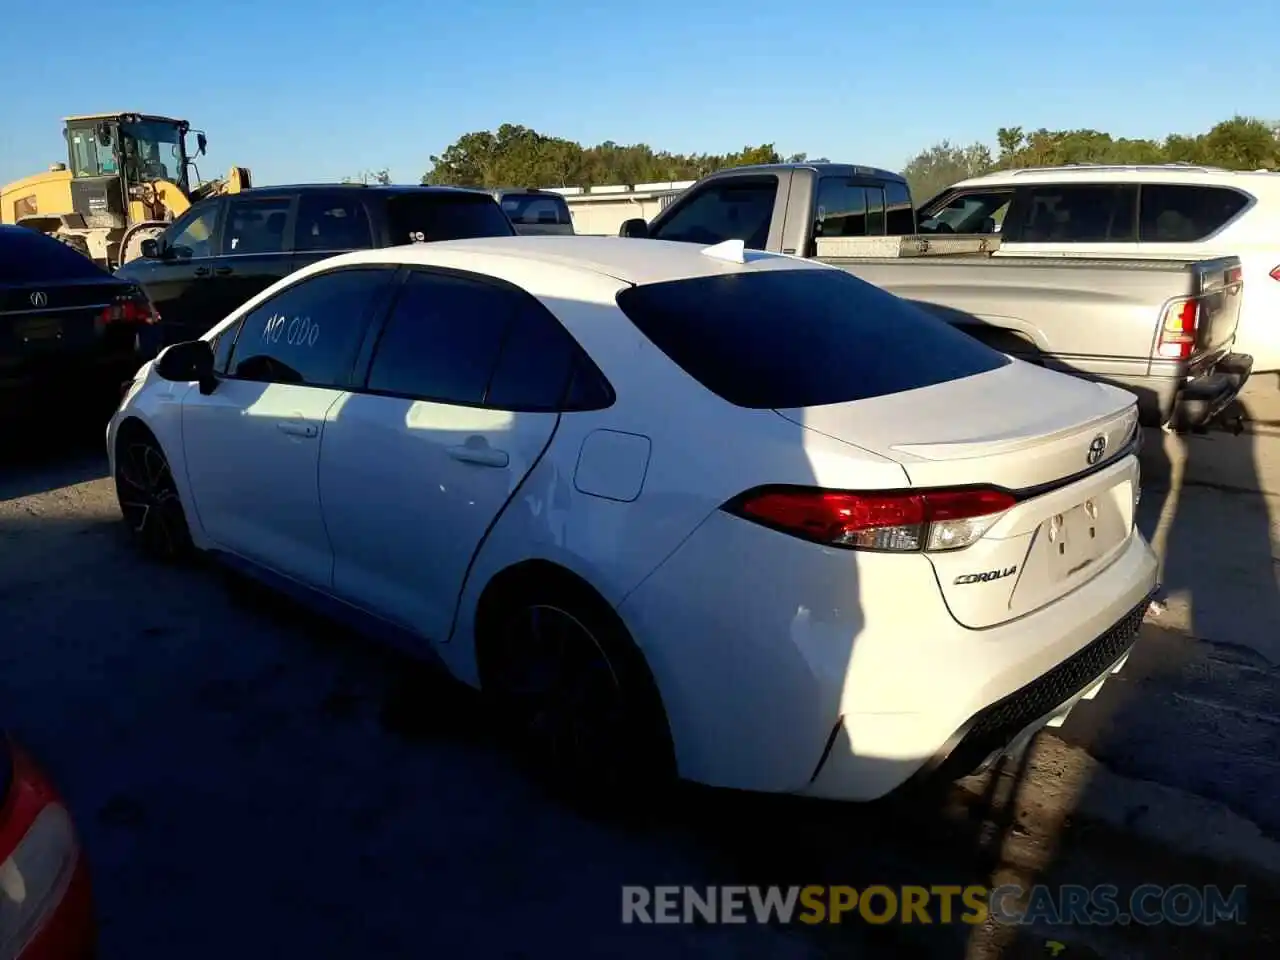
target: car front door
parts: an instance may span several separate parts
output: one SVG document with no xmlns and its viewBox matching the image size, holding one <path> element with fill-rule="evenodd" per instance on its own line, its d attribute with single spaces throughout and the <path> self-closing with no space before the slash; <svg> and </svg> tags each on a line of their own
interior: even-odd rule
<svg viewBox="0 0 1280 960">
<path fill-rule="evenodd" d="M 120 267 L 116 276 L 136 282 L 142 287 L 160 316 L 155 348 L 197 338 L 226 315 L 210 299 L 208 280 L 211 276 L 223 204 L 221 198 L 199 202 L 172 224 L 158 240 L 161 257 L 156 259 L 136 258 Z"/>
<path fill-rule="evenodd" d="M 337 595 L 433 642 L 446 642 L 467 570 L 486 533 L 543 452 L 557 427 L 561 401 L 581 352 L 557 320 L 532 296 L 509 286 L 471 275 L 414 270 L 408 273 L 381 332 L 363 385 L 327 414 L 320 467 L 320 489 L 326 525 L 335 551 L 334 590 Z"/>
<path fill-rule="evenodd" d="M 310 586 L 328 590 L 332 573 L 332 552 L 321 514 L 317 476 L 325 417 L 344 395 L 369 319 L 374 316 L 395 275 L 392 268 L 339 269 L 309 277 L 268 299 L 217 338 L 216 353 L 225 368 L 212 392 L 189 391 L 183 403 L 183 442 L 193 504 L 201 524 L 214 546 Z"/>
<path fill-rule="evenodd" d="M 265 195 L 256 193 L 229 197 L 227 202 L 226 221 L 222 231 L 218 256 L 211 266 L 211 298 L 217 305 L 219 319 L 231 313 L 272 284 L 293 272 L 294 260 L 288 240 L 292 232 L 296 209 L 296 196 L 291 193 L 273 193 Z"/>
</svg>

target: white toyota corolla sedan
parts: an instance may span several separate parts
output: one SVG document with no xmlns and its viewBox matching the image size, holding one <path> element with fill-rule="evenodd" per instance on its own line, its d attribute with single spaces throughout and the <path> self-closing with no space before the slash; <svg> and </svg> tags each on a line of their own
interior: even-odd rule
<svg viewBox="0 0 1280 960">
<path fill-rule="evenodd" d="M 140 370 L 109 426 L 107 441 L 122 511 L 140 546 L 166 558 L 204 550 L 445 666 L 488 696 L 514 742 L 534 751 L 554 783 L 596 800 L 679 777 L 711 785 L 861 800 L 967 773 L 1063 715 L 1124 663 L 1156 582 L 1156 559 L 1134 524 L 1139 478 L 1135 399 L 1128 393 L 1014 361 L 844 271 L 791 257 L 647 240 L 515 237 L 414 245 L 342 255 L 303 269 L 258 295 L 196 342 L 174 345 Z"/>
</svg>

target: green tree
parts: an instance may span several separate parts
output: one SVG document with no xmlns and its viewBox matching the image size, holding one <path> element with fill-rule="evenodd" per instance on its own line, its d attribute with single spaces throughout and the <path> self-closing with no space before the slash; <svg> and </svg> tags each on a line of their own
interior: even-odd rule
<svg viewBox="0 0 1280 960">
<path fill-rule="evenodd" d="M 514 124 L 504 124 L 495 131 L 478 131 L 465 134 L 438 155 L 430 156 L 431 168 L 422 178 L 424 183 L 482 187 L 521 186 L 555 186 L 658 182 L 693 179 L 725 167 L 749 164 L 779 162 L 782 158 L 773 144 L 749 145 L 736 153 L 687 155 L 655 150 L 647 144 L 620 145 L 610 140 L 587 148 L 571 140 L 544 135 L 530 128 Z"/>
<path fill-rule="evenodd" d="M 948 141 L 944 141 L 918 154 L 910 160 L 902 171 L 916 200 L 922 202 L 934 196 L 952 184 L 988 172 L 992 167 L 992 158 L 989 148 L 979 142 L 966 146 L 954 146 Z"/>
</svg>

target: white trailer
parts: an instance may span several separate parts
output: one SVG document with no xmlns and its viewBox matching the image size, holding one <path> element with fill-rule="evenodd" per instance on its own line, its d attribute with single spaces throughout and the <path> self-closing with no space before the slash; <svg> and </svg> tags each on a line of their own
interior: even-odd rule
<svg viewBox="0 0 1280 960">
<path fill-rule="evenodd" d="M 581 235 L 603 235 L 616 236 L 621 225 L 626 220 L 638 217 L 648 220 L 652 218 L 695 181 L 669 181 L 657 183 L 602 185 L 590 187 L 545 187 L 540 189 L 561 194 L 569 207 L 575 233 Z"/>
</svg>

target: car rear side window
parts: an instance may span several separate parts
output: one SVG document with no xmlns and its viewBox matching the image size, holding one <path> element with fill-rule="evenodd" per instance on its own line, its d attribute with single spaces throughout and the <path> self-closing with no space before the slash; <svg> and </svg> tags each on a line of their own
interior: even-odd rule
<svg viewBox="0 0 1280 960">
<path fill-rule="evenodd" d="M 222 253 L 239 255 L 279 253 L 285 251 L 285 234 L 288 224 L 291 199 L 287 197 L 240 197 L 230 200 L 227 224 L 223 232 Z"/>
<path fill-rule="evenodd" d="M 270 298 L 245 316 L 231 351 L 229 375 L 238 379 L 326 387 L 346 387 L 369 320 L 394 276 L 394 268 L 359 268 L 336 270 L 311 276 Z"/>
<path fill-rule="evenodd" d="M 898 393 L 992 371 L 1012 361 L 915 306 L 839 270 L 779 269 L 758 272 L 694 278 L 633 287 L 618 293 L 617 304 L 643 334 L 689 375 L 729 403 L 748 408 L 793 408 L 854 401 Z"/>
<path fill-rule="evenodd" d="M 1079 185 L 1046 185 L 1027 188 L 1015 197 L 1012 224 L 1006 223 L 1002 232 L 1013 230 L 1007 235 L 1010 241 L 1029 243 L 1071 243 L 1136 242 L 1136 227 L 1137 186 L 1133 184 L 1083 184 Z"/>
<path fill-rule="evenodd" d="M 393 196 L 386 202 L 392 245 L 411 243 L 514 235 L 514 229 L 496 201 L 488 194 L 450 193 L 432 193 L 424 191 Z"/>
<path fill-rule="evenodd" d="M 377 345 L 367 384 L 369 391 L 426 400 L 516 411 L 553 411 L 563 408 L 573 375 L 580 369 L 589 374 L 592 366 L 559 322 L 533 296 L 505 284 L 454 274 L 419 271 L 410 275 L 403 287 Z"/>
<path fill-rule="evenodd" d="M 73 248 L 34 230 L 24 227 L 0 228 L 0 283 L 35 283 L 76 279 L 108 279 L 108 275 L 91 260 Z"/>
<path fill-rule="evenodd" d="M 303 193 L 299 201 L 298 220 L 295 236 L 295 249 L 299 251 L 339 251 L 369 248 L 373 246 L 373 237 L 368 216 L 363 203 L 357 197 L 322 193 Z"/>
<path fill-rule="evenodd" d="M 1228 188 L 1179 184 L 1143 184 L 1140 194 L 1139 241 L 1156 243 L 1192 243 L 1201 241 L 1219 230 L 1239 214 L 1249 202 L 1249 198 L 1241 192 Z"/>
<path fill-rule="evenodd" d="M 735 177 L 720 183 L 713 182 L 704 186 L 678 206 L 671 208 L 671 214 L 657 225 L 651 235 L 656 239 L 712 245 L 731 239 L 740 239 L 750 249 L 765 249 L 779 184 L 775 175 L 755 178 Z"/>
</svg>

